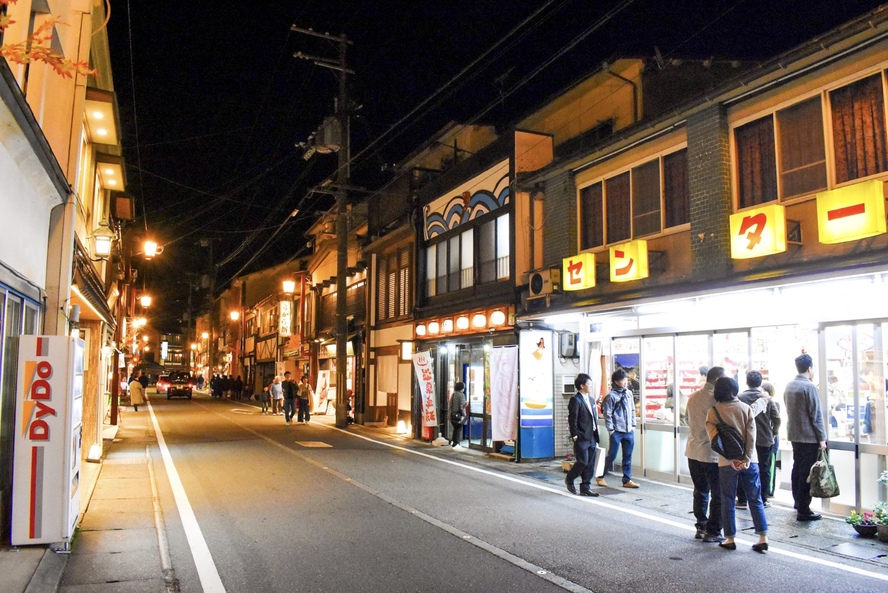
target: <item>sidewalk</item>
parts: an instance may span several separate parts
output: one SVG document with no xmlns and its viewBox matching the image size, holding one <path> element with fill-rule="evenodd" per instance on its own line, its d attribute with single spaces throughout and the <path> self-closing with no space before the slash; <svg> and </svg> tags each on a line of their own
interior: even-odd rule
<svg viewBox="0 0 888 593">
<path fill-rule="evenodd" d="M 156 442 L 147 409 L 136 413 L 126 407 L 116 437 L 107 447 L 102 464 L 84 464 L 98 468 L 99 473 L 92 492 L 83 493 L 85 510 L 70 554 L 56 553 L 46 547 L 0 548 L 0 593 L 85 593 L 123 592 L 130 593 L 169 593 L 178 591 L 164 546 L 166 537 L 152 490 L 151 470 L 145 447 Z M 787 543 L 832 555 L 837 562 L 844 560 L 863 561 L 876 569 L 888 569 L 888 544 L 872 539 L 860 539 L 841 517 L 827 517 L 814 523 L 798 523 L 791 505 L 777 503 L 767 511 L 770 541 L 775 544 Z M 559 460 L 518 464 L 466 448 L 454 451 L 448 446 L 436 447 L 396 433 L 394 428 L 351 425 L 348 430 L 383 440 L 396 441 L 402 446 L 484 467 L 491 470 L 542 481 L 558 489 L 564 489 L 564 474 Z M 684 486 L 634 478 L 642 487 L 636 491 L 619 488 L 620 476 L 609 476 L 609 488 L 596 488 L 610 503 L 649 510 L 653 514 L 665 515 L 690 527 L 688 537 L 692 537 L 691 490 Z M 738 535 L 751 537 L 752 522 L 748 511 L 737 510 Z M 332 416 L 313 416 L 313 421 L 333 425 Z M 249 405 L 254 402 L 234 402 Z"/>
</svg>

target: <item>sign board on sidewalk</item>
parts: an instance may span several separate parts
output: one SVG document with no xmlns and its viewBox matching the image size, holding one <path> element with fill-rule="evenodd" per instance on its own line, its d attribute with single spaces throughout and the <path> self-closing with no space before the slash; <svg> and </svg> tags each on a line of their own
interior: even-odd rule
<svg viewBox="0 0 888 593">
<path fill-rule="evenodd" d="M 83 340 L 68 336 L 22 336 L 19 340 L 19 351 L 16 396 L 11 543 L 15 545 L 68 542 L 72 537 L 79 511 L 82 408 L 83 404 Z"/>
</svg>

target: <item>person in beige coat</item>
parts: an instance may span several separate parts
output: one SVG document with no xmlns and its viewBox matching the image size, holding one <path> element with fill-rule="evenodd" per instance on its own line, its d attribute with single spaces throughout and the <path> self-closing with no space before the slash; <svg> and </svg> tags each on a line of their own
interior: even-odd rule
<svg viewBox="0 0 888 593">
<path fill-rule="evenodd" d="M 134 376 L 128 387 L 130 396 L 130 401 L 134 411 L 138 412 L 138 406 L 145 403 L 144 387 L 142 385 L 139 380 L 142 371 L 138 371 Z"/>
</svg>

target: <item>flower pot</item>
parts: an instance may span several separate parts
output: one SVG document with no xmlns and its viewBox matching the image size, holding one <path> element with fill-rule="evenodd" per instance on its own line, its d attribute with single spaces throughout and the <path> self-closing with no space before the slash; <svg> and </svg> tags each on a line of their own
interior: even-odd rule
<svg viewBox="0 0 888 593">
<path fill-rule="evenodd" d="M 876 536 L 877 532 L 877 525 L 864 525 L 858 524 L 856 525 L 852 525 L 855 530 L 861 537 L 870 538 Z"/>
<path fill-rule="evenodd" d="M 884 542 L 888 542 L 888 524 L 880 524 L 876 526 L 879 539 Z"/>
</svg>

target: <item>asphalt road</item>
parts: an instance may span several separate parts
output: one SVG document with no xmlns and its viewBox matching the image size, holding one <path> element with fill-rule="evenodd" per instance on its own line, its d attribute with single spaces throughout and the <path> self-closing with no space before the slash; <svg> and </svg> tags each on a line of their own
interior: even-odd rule
<svg viewBox="0 0 888 593">
<path fill-rule="evenodd" d="M 887 591 L 888 585 L 862 566 L 858 574 L 829 566 L 836 558 L 784 544 L 762 556 L 750 550 L 750 537 L 739 539 L 737 552 L 693 540 L 686 521 L 622 503 L 618 497 L 644 497 L 644 489 L 591 499 L 571 496 L 563 489 L 539 481 L 459 461 L 451 451 L 376 436 L 370 431 L 340 431 L 324 423 L 285 426 L 283 416 L 263 416 L 251 404 L 214 400 L 196 393 L 193 400 L 152 398 L 152 407 L 176 473 L 171 476 L 160 452 L 152 452 L 171 559 L 181 591 L 276 592 L 539 592 L 558 591 L 633 592 L 780 591 L 784 592 Z M 219 575 L 215 587 L 207 575 Z"/>
</svg>

